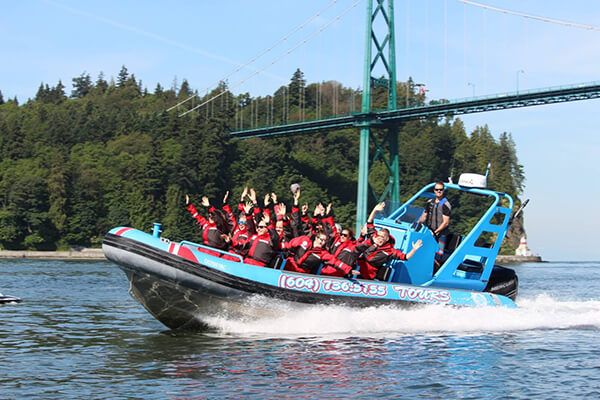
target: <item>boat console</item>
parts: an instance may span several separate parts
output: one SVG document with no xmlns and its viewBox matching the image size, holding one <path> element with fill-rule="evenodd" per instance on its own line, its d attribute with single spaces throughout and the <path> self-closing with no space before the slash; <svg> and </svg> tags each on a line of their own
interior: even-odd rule
<svg viewBox="0 0 600 400">
<path fill-rule="evenodd" d="M 509 194 L 486 189 L 486 176 L 474 174 L 462 174 L 458 184 L 446 183 L 445 188 L 448 195 L 458 199 L 462 196 L 475 196 L 486 201 L 487 207 L 468 233 L 463 235 L 456 233 L 449 240 L 443 257 L 436 259 L 438 244 L 429 228 L 417 222 L 424 211 L 425 203 L 434 197 L 432 190 L 434 183 L 427 185 L 387 217 L 375 220 L 375 226 L 387 228 L 396 241 L 396 247 L 404 252 L 410 251 L 412 241 L 423 240 L 423 247 L 408 261 L 393 261 L 390 265 L 394 271 L 390 281 L 414 285 L 463 289 L 468 290 L 483 291 L 490 281 L 495 261 L 508 228 L 509 219 L 513 206 L 513 199 Z"/>
</svg>

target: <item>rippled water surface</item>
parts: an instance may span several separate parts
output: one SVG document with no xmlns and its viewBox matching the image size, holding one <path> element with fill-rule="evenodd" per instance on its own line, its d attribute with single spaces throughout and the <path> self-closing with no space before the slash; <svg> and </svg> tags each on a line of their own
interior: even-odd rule
<svg viewBox="0 0 600 400">
<path fill-rule="evenodd" d="M 23 303 L 0 306 L 0 399 L 40 398 L 141 398 L 145 399 L 234 398 L 469 398 L 473 399 L 536 398 L 560 399 L 600 398 L 600 263 L 549 263 L 516 265 L 521 285 L 518 309 L 454 309 L 434 306 L 408 310 L 380 308 L 357 310 L 340 307 L 316 308 L 298 312 L 282 309 L 280 316 L 249 321 L 229 320 L 215 315 L 212 332 L 179 334 L 169 332 L 129 296 L 125 275 L 109 262 L 73 262 L 5 260 L 0 261 L 0 292 L 24 298 Z"/>
</svg>

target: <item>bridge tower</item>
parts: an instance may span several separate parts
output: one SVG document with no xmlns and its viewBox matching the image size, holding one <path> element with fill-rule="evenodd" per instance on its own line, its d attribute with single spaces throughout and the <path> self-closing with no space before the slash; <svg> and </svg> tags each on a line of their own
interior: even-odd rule
<svg viewBox="0 0 600 400">
<path fill-rule="evenodd" d="M 386 199 L 396 205 L 400 202 L 398 141 L 399 123 L 392 124 L 386 128 L 387 132 L 381 142 L 372 137 L 371 128 L 378 123 L 372 112 L 371 92 L 373 87 L 387 87 L 387 110 L 395 110 L 397 105 L 397 90 L 394 22 L 394 9 L 393 0 L 376 0 L 375 5 L 373 0 L 367 0 L 367 11 L 363 88 L 361 112 L 368 117 L 358 123 L 360 135 L 356 223 L 356 232 L 366 222 L 368 209 L 369 185 L 368 181 L 370 158 L 369 152 L 371 139 L 373 139 L 377 155 L 384 155 L 383 147 L 387 144 L 389 158 L 382 157 L 389 174 L 388 183 L 384 191 L 379 197 L 378 202 Z M 385 28 L 378 33 L 374 26 L 375 21 L 380 22 Z M 373 74 L 382 66 L 383 76 L 374 78 Z"/>
</svg>

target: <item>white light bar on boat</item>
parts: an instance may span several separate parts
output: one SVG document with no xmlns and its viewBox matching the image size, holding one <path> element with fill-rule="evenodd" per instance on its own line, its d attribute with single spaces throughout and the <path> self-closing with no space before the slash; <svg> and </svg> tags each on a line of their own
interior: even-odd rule
<svg viewBox="0 0 600 400">
<path fill-rule="evenodd" d="M 477 188 L 487 188 L 487 177 L 484 175 L 472 173 L 462 173 L 459 178 L 458 185 L 466 187 Z"/>
</svg>

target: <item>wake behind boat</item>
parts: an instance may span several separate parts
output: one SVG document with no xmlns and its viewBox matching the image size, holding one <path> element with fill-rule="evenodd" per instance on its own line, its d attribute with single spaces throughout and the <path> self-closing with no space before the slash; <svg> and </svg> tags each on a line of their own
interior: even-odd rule
<svg viewBox="0 0 600 400">
<path fill-rule="evenodd" d="M 378 276 L 381 280 L 370 280 L 297 273 L 284 270 L 282 262 L 279 267 L 269 268 L 246 264 L 241 257 L 188 241 L 174 242 L 161 236 L 158 223 L 151 234 L 127 226 L 111 229 L 104 239 L 103 250 L 107 258 L 117 264 L 126 274 L 130 283 L 130 293 L 158 320 L 171 329 L 205 327 L 208 319 L 215 316 L 228 316 L 234 318 L 253 318 L 269 311 L 269 304 L 275 302 L 293 307 L 302 307 L 317 304 L 363 307 L 390 305 L 403 307 L 421 304 L 438 304 L 471 307 L 491 306 L 514 307 L 518 288 L 518 280 L 514 271 L 494 264 L 508 227 L 514 200 L 507 194 L 485 189 L 485 177 L 468 173 L 456 184 L 446 184 L 447 190 L 485 200 L 488 206 L 470 232 L 464 237 L 456 235 L 448 242 L 443 257 L 436 262 L 438 244 L 429 229 L 418 222 L 425 201 L 432 198 L 431 189 L 435 184 L 427 185 L 408 201 L 387 217 L 375 220 L 375 227 L 388 229 L 395 239 L 395 247 L 406 252 L 409 244 L 420 239 L 424 245 L 413 257 L 406 261 L 394 260 L 387 264 Z M 262 302 L 249 301 L 257 297 L 262 298 Z"/>
</svg>

